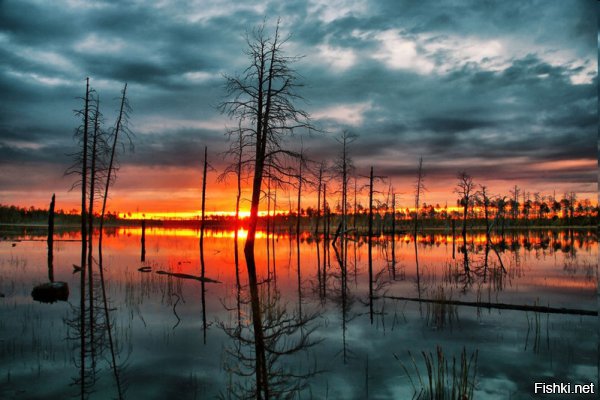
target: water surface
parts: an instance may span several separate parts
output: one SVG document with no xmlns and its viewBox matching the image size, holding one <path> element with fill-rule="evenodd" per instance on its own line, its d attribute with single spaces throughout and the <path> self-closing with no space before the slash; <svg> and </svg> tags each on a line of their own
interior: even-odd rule
<svg viewBox="0 0 600 400">
<path fill-rule="evenodd" d="M 598 383 L 598 318 L 593 316 L 427 303 L 407 299 L 431 299 L 562 308 L 584 311 L 598 311 L 597 269 L 598 243 L 595 231 L 580 229 L 567 231 L 547 230 L 520 231 L 492 237 L 489 243 L 483 234 L 468 235 L 466 246 L 460 238 L 444 232 L 418 235 L 416 243 L 411 235 L 373 237 L 369 263 L 369 243 L 365 237 L 338 240 L 335 247 L 320 236 L 259 233 L 256 246 L 260 299 L 266 336 L 280 352 L 270 365 L 272 393 L 296 393 L 298 398 L 361 399 L 411 398 L 420 378 L 427 379 L 422 352 L 435 354 L 438 346 L 450 364 L 464 349 L 468 357 L 477 352 L 475 399 L 532 399 L 534 382 Z M 255 383 L 251 303 L 242 249 L 245 231 L 240 232 L 239 266 L 235 265 L 233 231 L 205 231 L 204 248 L 205 277 L 219 282 L 202 282 L 171 274 L 202 275 L 197 230 L 147 228 L 145 261 L 140 261 L 140 228 L 112 228 L 105 231 L 103 261 L 120 377 L 126 398 L 163 399 L 238 398 L 250 393 Z M 9 234 L 0 244 L 0 338 L 0 399 L 64 398 L 79 394 L 80 358 L 78 333 L 80 281 L 72 266 L 80 264 L 79 234 L 67 231 L 56 235 L 53 260 L 54 280 L 69 283 L 69 301 L 46 304 L 32 300 L 31 288 L 49 280 L 46 242 L 42 232 L 23 230 Z M 96 289 L 97 328 L 93 370 L 90 352 L 87 357 L 89 397 L 100 399 L 117 397 L 99 296 Z M 97 264 L 94 287 L 99 288 Z"/>
</svg>

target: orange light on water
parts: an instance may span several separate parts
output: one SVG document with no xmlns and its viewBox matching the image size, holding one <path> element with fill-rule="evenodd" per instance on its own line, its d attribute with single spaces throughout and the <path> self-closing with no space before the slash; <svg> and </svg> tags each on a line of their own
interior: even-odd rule
<svg viewBox="0 0 600 400">
<path fill-rule="evenodd" d="M 166 236 L 189 237 L 199 238 L 200 234 L 200 229 L 179 228 L 147 227 L 146 230 L 146 235 L 161 236 Z M 204 238 L 234 238 L 236 233 L 232 230 L 218 230 L 206 229 L 204 233 Z M 138 227 L 121 227 L 117 229 L 117 235 L 128 236 L 142 236 L 142 228 Z M 248 235 L 248 230 L 241 228 L 238 231 L 238 239 L 246 239 Z M 267 237 L 266 231 L 258 230 L 257 229 L 255 239 L 262 239 Z"/>
<path fill-rule="evenodd" d="M 136 212 L 120 213 L 119 217 L 123 219 L 129 219 L 140 220 L 144 219 L 167 220 L 200 220 L 201 216 L 201 211 L 191 210 L 193 211 L 181 211 L 171 212 L 167 211 L 163 212 Z M 235 211 L 208 211 L 204 213 L 208 218 L 215 217 L 235 217 Z M 240 210 L 238 214 L 240 219 L 244 219 L 250 217 L 250 210 Z M 268 216 L 273 216 L 273 212 L 268 213 L 265 211 L 259 211 L 258 214 L 261 217 Z M 279 211 L 277 215 L 281 214 Z"/>
</svg>

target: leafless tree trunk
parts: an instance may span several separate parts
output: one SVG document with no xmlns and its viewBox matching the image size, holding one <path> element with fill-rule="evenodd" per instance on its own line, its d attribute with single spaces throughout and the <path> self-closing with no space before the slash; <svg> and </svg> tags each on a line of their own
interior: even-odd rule
<svg viewBox="0 0 600 400">
<path fill-rule="evenodd" d="M 318 174 L 318 187 L 317 192 L 318 196 L 317 201 L 317 213 L 316 217 L 315 236 L 317 236 L 318 238 L 321 213 L 321 194 L 323 182 L 323 180 L 324 162 L 322 162 L 319 167 Z"/>
<path fill-rule="evenodd" d="M 204 249 L 204 239 L 205 221 L 206 223 L 205 214 L 206 179 L 208 163 L 207 156 L 207 146 L 205 146 L 204 153 L 203 179 L 202 184 L 201 220 L 199 244 L 200 252 L 201 275 L 202 279 L 201 284 L 202 295 L 203 325 L 203 343 L 206 344 L 206 333 L 207 329 L 206 310 L 205 287 L 205 272 Z"/>
<path fill-rule="evenodd" d="M 395 193 L 392 193 L 392 216 L 391 239 L 391 244 L 392 266 L 392 276 L 395 281 L 396 278 L 396 271 L 395 264 L 396 266 L 395 246 L 396 224 L 396 197 Z"/>
<path fill-rule="evenodd" d="M 466 238 L 467 220 L 468 212 L 468 208 L 473 199 L 475 185 L 471 176 L 464 171 L 463 171 L 458 174 L 458 179 L 459 181 L 455 190 L 455 194 L 456 192 L 459 196 L 460 203 L 463 207 L 463 223 L 462 234 L 463 238 Z M 466 247 L 466 239 L 464 244 Z"/>
<path fill-rule="evenodd" d="M 87 228 L 88 232 L 88 246 L 87 255 L 89 308 L 90 336 L 90 343 L 96 343 L 94 338 L 95 332 L 94 326 L 95 322 L 94 315 L 95 311 L 94 300 L 93 261 L 92 247 L 93 241 L 93 223 L 94 203 L 96 195 L 96 183 L 98 178 L 99 146 L 100 137 L 101 133 L 100 128 L 100 101 L 98 97 L 96 100 L 94 118 L 94 126 L 92 138 L 92 144 L 90 156 L 91 160 L 89 179 L 90 188 L 89 189 L 88 224 Z M 92 367 L 95 368 L 96 357 L 95 352 L 95 346 L 91 345 L 91 352 Z"/>
<path fill-rule="evenodd" d="M 373 183 L 374 178 L 372 165 L 370 169 L 369 190 L 369 206 L 368 229 L 368 264 L 369 286 L 369 299 L 370 321 L 373 325 L 373 278 L 372 255 L 372 248 L 373 226 L 373 192 L 374 194 Z"/>
<path fill-rule="evenodd" d="M 80 369 L 81 391 L 80 393 L 82 400 L 85 396 L 85 356 L 86 352 L 85 339 L 86 335 L 85 328 L 85 293 L 86 277 L 87 243 L 87 223 L 86 219 L 87 209 L 86 200 L 88 166 L 87 167 L 88 149 L 89 108 L 90 96 L 89 76 L 86 80 L 86 89 L 83 120 L 84 118 L 83 127 L 82 159 L 81 186 L 82 195 L 81 204 L 81 261 L 80 284 L 81 288 L 80 309 L 80 320 L 81 328 L 80 350 L 81 364 Z"/>
<path fill-rule="evenodd" d="M 424 177 L 423 172 L 423 159 L 424 158 L 420 157 L 418 167 L 417 176 L 417 180 L 415 186 L 415 209 L 414 232 L 415 240 L 416 240 L 418 229 L 418 222 L 420 202 L 421 192 L 425 189 L 423 181 Z"/>
<path fill-rule="evenodd" d="M 296 74 L 290 65 L 296 58 L 284 56 L 282 47 L 285 42 L 279 35 L 279 22 L 271 39 L 264 31 L 264 26 L 254 30 L 252 36 L 247 38 L 248 53 L 250 60 L 250 65 L 240 77 L 227 77 L 227 90 L 232 99 L 221 104 L 220 108 L 231 117 L 237 118 L 241 125 L 247 123 L 242 129 L 242 134 L 253 147 L 253 167 L 252 190 L 248 234 L 244 249 L 249 279 L 257 359 L 256 378 L 258 388 L 264 388 L 257 396 L 264 400 L 270 397 L 269 393 L 264 346 L 263 328 L 261 319 L 255 256 L 254 251 L 262 184 L 267 162 L 278 171 L 282 168 L 278 157 L 292 154 L 280 148 L 283 136 L 299 128 L 310 128 L 307 113 L 294 106 L 293 101 L 299 97 L 295 91 L 299 85 L 296 81 Z"/>
<path fill-rule="evenodd" d="M 490 200 L 488 196 L 487 189 L 488 188 L 484 185 L 480 185 L 481 190 L 480 191 L 482 199 L 482 203 L 484 207 L 484 218 L 486 226 L 486 238 L 489 242 L 490 235 L 489 214 L 489 210 Z"/>
<path fill-rule="evenodd" d="M 53 194 L 51 200 L 49 208 L 48 221 L 48 233 L 47 238 L 48 256 L 47 254 L 48 267 L 49 281 L 54 283 L 53 260 L 53 247 L 54 225 L 55 199 L 55 194 Z"/>
<path fill-rule="evenodd" d="M 119 142 L 120 135 L 123 131 L 128 138 L 129 132 L 127 126 L 128 115 L 130 108 L 128 104 L 126 95 L 127 87 L 125 83 L 122 93 L 118 117 L 114 128 L 112 132 L 112 143 L 105 184 L 99 225 L 98 250 L 98 260 L 104 312 L 111 355 L 111 363 L 117 389 L 118 398 L 123 400 L 123 391 L 118 371 L 115 346 L 112 334 L 112 328 L 110 319 L 103 265 L 102 250 L 103 229 L 109 188 L 114 179 L 116 168 L 116 149 Z"/>
</svg>

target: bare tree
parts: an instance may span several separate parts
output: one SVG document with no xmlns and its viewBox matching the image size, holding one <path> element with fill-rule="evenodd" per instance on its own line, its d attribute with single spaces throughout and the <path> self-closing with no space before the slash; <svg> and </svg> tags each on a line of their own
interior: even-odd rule
<svg viewBox="0 0 600 400">
<path fill-rule="evenodd" d="M 458 184 L 454 191 L 456 193 L 459 195 L 459 203 L 463 208 L 463 223 L 462 234 L 463 238 L 466 237 L 466 231 L 468 210 L 469 206 L 474 199 L 475 191 L 475 185 L 471 176 L 464 171 L 460 171 L 457 177 L 458 179 Z"/>
<path fill-rule="evenodd" d="M 220 104 L 219 109 L 239 122 L 240 134 L 252 150 L 249 159 L 253 162 L 252 192 L 248 233 L 244 248 L 251 291 L 253 321 L 256 347 L 256 373 L 257 387 L 263 387 L 267 380 L 266 362 L 264 350 L 264 338 L 258 298 L 256 268 L 254 249 L 262 184 L 267 164 L 275 171 L 285 173 L 286 169 L 281 161 L 285 156 L 295 155 L 282 147 L 282 140 L 288 135 L 301 128 L 310 128 L 309 115 L 295 106 L 294 101 L 300 99 L 296 91 L 299 86 L 296 73 L 291 65 L 298 57 L 284 56 L 283 47 L 287 40 L 281 37 L 278 20 L 273 37 L 266 34 L 264 24 L 246 36 L 247 49 L 250 65 L 238 76 L 226 76 L 226 89 L 230 99 Z M 258 397 L 268 397 L 268 393 Z"/>
<path fill-rule="evenodd" d="M 483 185 L 480 185 L 480 190 L 478 194 L 479 199 L 478 203 L 484 206 L 484 218 L 486 226 L 486 237 L 489 242 L 490 234 L 489 213 L 490 201 L 489 194 L 487 190 L 487 186 Z"/>
<path fill-rule="evenodd" d="M 81 219 L 81 261 L 80 274 L 81 294 L 78 320 L 69 322 L 77 331 L 76 337 L 80 343 L 80 375 L 76 380 L 81 386 L 81 397 L 85 399 L 95 382 L 96 361 L 104 347 L 104 329 L 108 331 L 109 343 L 112 355 L 112 363 L 120 398 L 122 398 L 122 392 L 117 373 L 115 351 L 112 338 L 102 263 L 102 232 L 109 186 L 114 182 L 114 177 L 117 166 L 115 155 L 120 131 L 124 131 L 128 138 L 127 119 L 128 108 L 124 89 L 116 126 L 112 131 L 106 131 L 102 126 L 99 97 L 91 87 L 89 78 L 87 78 L 83 109 L 75 112 L 82 120 L 82 124 L 75 133 L 82 149 L 75 154 L 75 163 L 67 170 L 66 174 L 74 174 L 80 176 L 72 187 L 81 185 L 82 202 Z M 93 287 L 98 284 L 94 281 L 93 270 L 92 241 L 94 230 L 94 206 L 98 199 L 102 199 L 102 209 L 100 221 L 100 231 L 98 245 L 98 261 L 104 308 L 104 323 L 96 310 L 98 301 Z M 87 364 L 86 357 L 91 356 L 91 363 Z M 86 307 L 86 298 L 90 301 Z M 90 323 L 85 323 L 88 316 Z M 108 145 L 112 140 L 112 148 Z"/>
<path fill-rule="evenodd" d="M 420 157 L 418 166 L 417 175 L 417 180 L 415 184 L 415 211 L 414 230 L 415 242 L 416 238 L 418 229 L 418 219 L 420 203 L 422 193 L 425 189 L 424 181 L 423 164 L 423 159 L 424 158 Z"/>
<path fill-rule="evenodd" d="M 513 220 L 517 220 L 519 213 L 519 196 L 521 192 L 517 185 L 515 185 L 513 190 L 509 190 L 512 197 L 510 201 L 511 211 Z"/>
<path fill-rule="evenodd" d="M 342 184 L 342 193 L 341 204 L 342 218 L 341 222 L 342 226 L 341 231 L 344 236 L 347 230 L 347 209 L 348 203 L 347 194 L 348 192 L 349 174 L 354 168 L 353 162 L 348 153 L 349 147 L 359 136 L 355 134 L 344 130 L 340 136 L 340 137 L 335 140 L 342 146 L 341 151 L 335 165 L 336 172 L 341 176 Z"/>
</svg>

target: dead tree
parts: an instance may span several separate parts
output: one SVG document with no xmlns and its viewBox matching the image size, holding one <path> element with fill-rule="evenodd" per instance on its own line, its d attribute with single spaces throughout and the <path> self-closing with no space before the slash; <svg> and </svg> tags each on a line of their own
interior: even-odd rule
<svg viewBox="0 0 600 400">
<path fill-rule="evenodd" d="M 199 242 L 201 273 L 202 280 L 201 281 L 202 298 L 203 320 L 203 343 L 206 344 L 206 334 L 207 328 L 205 290 L 205 270 L 204 247 L 205 216 L 205 204 L 206 182 L 208 162 L 207 157 L 207 146 L 205 146 L 204 153 L 203 175 L 202 184 L 201 216 L 200 237 Z"/>
<path fill-rule="evenodd" d="M 48 227 L 47 244 L 48 250 L 47 257 L 48 269 L 49 281 L 54 283 L 53 260 L 53 248 L 54 226 L 55 198 L 55 194 L 53 193 L 50 204 L 49 208 L 48 217 Z"/>
<path fill-rule="evenodd" d="M 418 221 L 420 202 L 421 198 L 421 194 L 425 189 L 424 183 L 423 164 L 423 159 L 424 158 L 420 157 L 418 166 L 417 175 L 417 179 L 415 185 L 415 211 L 414 230 L 415 242 L 417 237 L 418 227 Z"/>
<path fill-rule="evenodd" d="M 317 203 L 315 231 L 315 236 L 318 237 L 319 231 L 320 220 L 321 212 L 321 195 L 323 184 L 323 175 L 325 168 L 325 162 L 321 162 L 319 166 L 318 173 L 317 182 Z"/>
<path fill-rule="evenodd" d="M 295 106 L 294 101 L 300 98 L 296 91 L 300 85 L 292 65 L 297 58 L 284 55 L 283 49 L 286 39 L 281 37 L 278 21 L 273 37 L 266 34 L 264 25 L 255 29 L 246 37 L 247 49 L 250 64 L 240 76 L 226 76 L 226 88 L 230 99 L 220 105 L 220 110 L 238 121 L 245 141 L 251 147 L 252 171 L 252 190 L 248 233 L 244 248 L 250 286 L 257 361 L 256 375 L 257 387 L 268 387 L 266 364 L 264 349 L 264 338 L 258 298 L 256 268 L 254 251 L 260 201 L 265 168 L 268 162 L 276 172 L 284 168 L 280 162 L 282 156 L 291 154 L 281 146 L 284 137 L 301 128 L 310 128 L 308 114 Z M 268 388 L 257 397 L 269 398 Z"/>
<path fill-rule="evenodd" d="M 487 191 L 487 186 L 483 185 L 480 185 L 480 189 L 479 193 L 481 198 L 480 201 L 484 208 L 484 218 L 486 226 L 486 238 L 489 242 L 490 234 L 489 211 L 490 201 L 489 195 Z"/>
<path fill-rule="evenodd" d="M 463 238 L 466 238 L 467 220 L 468 213 L 468 209 L 474 198 L 475 192 L 475 185 L 471 176 L 464 171 L 461 171 L 458 175 L 458 182 L 457 186 L 454 191 L 456 193 L 459 195 L 459 203 L 463 208 L 463 221 L 462 234 Z M 466 239 L 464 244 L 466 247 Z"/>
<path fill-rule="evenodd" d="M 98 251 L 98 260 L 105 321 L 111 355 L 111 365 L 117 389 L 118 398 L 123 399 L 123 392 L 117 366 L 115 345 L 113 340 L 106 289 L 102 256 L 102 243 L 104 222 L 109 189 L 116 179 L 116 172 L 118 168 L 117 157 L 117 148 L 123 135 L 127 138 L 132 148 L 131 133 L 128 128 L 128 124 L 129 114 L 131 110 L 126 96 L 127 84 L 125 84 L 122 93 L 118 116 L 114 127 L 111 132 L 112 145 L 110 147 L 110 153 L 104 186 L 104 193 L 102 197 L 102 207 L 99 224 Z"/>
</svg>

